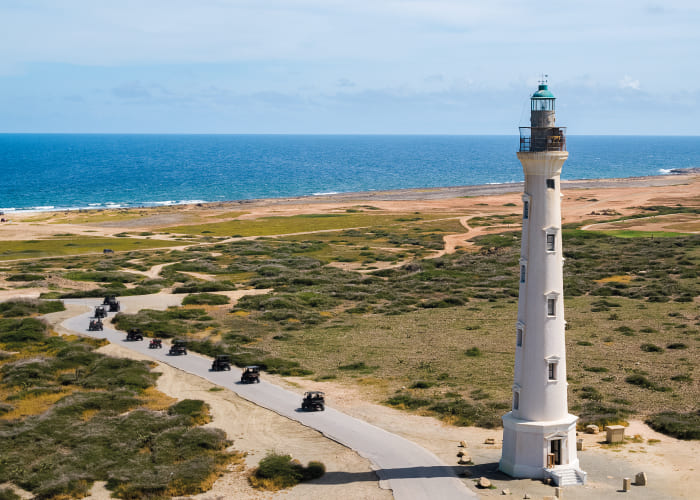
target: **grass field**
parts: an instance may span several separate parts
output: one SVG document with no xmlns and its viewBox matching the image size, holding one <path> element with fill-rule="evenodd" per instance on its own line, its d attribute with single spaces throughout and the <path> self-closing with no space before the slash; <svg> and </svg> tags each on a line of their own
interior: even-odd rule
<svg viewBox="0 0 700 500">
<path fill-rule="evenodd" d="M 190 336 L 193 350 L 212 355 L 227 351 L 238 364 L 260 364 L 272 372 L 357 384 L 373 399 L 402 408 L 434 414 L 459 425 L 496 426 L 510 406 L 518 290 L 519 229 L 515 215 L 483 216 L 469 222 L 472 227 L 485 226 L 502 232 L 473 238 L 474 248 L 435 258 L 427 257 L 443 247 L 444 235 L 465 232 L 455 214 L 397 214 L 353 212 L 226 222 L 181 227 L 192 234 L 233 235 L 265 235 L 320 231 L 312 234 L 194 245 L 184 251 L 163 249 L 133 251 L 108 259 L 87 256 L 9 264 L 3 271 L 36 275 L 54 270 L 69 280 L 107 280 L 112 288 L 134 279 L 129 270 L 144 270 L 156 264 L 167 264 L 158 279 L 133 283 L 156 291 L 168 286 L 183 292 L 198 293 L 247 287 L 274 290 L 268 294 L 245 297 L 235 305 L 205 305 L 206 310 L 187 309 L 122 316 L 120 324 Z M 697 369 L 700 328 L 698 269 L 700 265 L 700 236 L 652 231 L 582 231 L 579 223 L 564 228 L 565 280 L 569 397 L 570 409 L 585 422 L 610 423 L 667 412 L 692 415 L 700 398 Z M 638 225 L 653 213 L 668 216 L 673 209 L 639 208 Z M 210 282 L 185 273 L 199 273 L 214 279 Z M 696 214 L 675 206 L 686 218 Z"/>
<path fill-rule="evenodd" d="M 143 249 L 161 248 L 170 246 L 181 245 L 181 242 L 176 242 L 159 240 L 128 238 L 74 237 L 68 238 L 56 238 L 41 240 L 12 240 L 0 241 L 0 260 L 7 260 L 50 257 L 75 255 L 89 253 L 102 253 L 104 248 L 108 248 L 117 251 L 129 251 Z"/>
</svg>

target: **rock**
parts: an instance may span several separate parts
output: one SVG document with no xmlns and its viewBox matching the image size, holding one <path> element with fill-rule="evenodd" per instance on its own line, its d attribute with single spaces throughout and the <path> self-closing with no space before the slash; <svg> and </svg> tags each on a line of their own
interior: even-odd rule
<svg viewBox="0 0 700 500">
<path fill-rule="evenodd" d="M 486 444 L 493 445 L 495 444 L 495 438 L 487 438 L 484 443 Z"/>
<path fill-rule="evenodd" d="M 645 472 L 641 472 L 636 474 L 635 479 L 635 485 L 640 486 L 646 486 L 647 484 L 647 477 Z"/>
<path fill-rule="evenodd" d="M 477 484 L 479 488 L 490 488 L 492 484 L 490 480 L 485 477 L 480 477 Z"/>
<path fill-rule="evenodd" d="M 623 486 L 622 488 L 623 492 L 627 492 L 630 490 L 631 486 L 631 479 L 629 478 L 623 478 Z"/>
<path fill-rule="evenodd" d="M 563 498 L 563 488 L 561 487 L 556 487 L 555 490 L 555 496 L 558 500 L 559 499 Z"/>
<path fill-rule="evenodd" d="M 511 495 L 511 494 L 510 490 L 506 488 L 501 491 L 501 495 Z"/>
<path fill-rule="evenodd" d="M 525 493 L 523 499 L 531 499 L 531 496 L 527 493 Z"/>
<path fill-rule="evenodd" d="M 577 451 L 582 451 L 583 449 L 583 440 L 584 439 L 580 438 L 576 440 Z"/>
<path fill-rule="evenodd" d="M 461 465 L 469 464 L 472 463 L 472 460 L 470 456 L 465 454 L 461 456 L 460 457 L 458 463 Z"/>
<path fill-rule="evenodd" d="M 467 445 L 466 441 L 460 441 L 459 446 L 465 448 L 467 447 Z"/>
<path fill-rule="evenodd" d="M 598 426 L 593 424 L 590 424 L 585 427 L 585 433 L 590 434 L 598 434 L 599 432 L 599 428 Z"/>
<path fill-rule="evenodd" d="M 462 457 L 465 453 L 463 451 L 459 451 L 456 456 L 458 457 Z"/>
</svg>

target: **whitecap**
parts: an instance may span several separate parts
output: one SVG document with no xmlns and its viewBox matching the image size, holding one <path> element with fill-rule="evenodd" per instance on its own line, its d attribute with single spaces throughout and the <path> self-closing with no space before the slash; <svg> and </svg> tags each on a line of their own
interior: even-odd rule
<svg viewBox="0 0 700 500">
<path fill-rule="evenodd" d="M 313 196 L 323 196 L 339 194 L 339 192 L 335 191 L 332 191 L 328 192 L 321 192 L 313 193 Z"/>
<path fill-rule="evenodd" d="M 667 174 L 672 173 L 673 169 L 664 169 L 662 168 L 658 170 L 658 171 L 663 174 Z"/>
</svg>

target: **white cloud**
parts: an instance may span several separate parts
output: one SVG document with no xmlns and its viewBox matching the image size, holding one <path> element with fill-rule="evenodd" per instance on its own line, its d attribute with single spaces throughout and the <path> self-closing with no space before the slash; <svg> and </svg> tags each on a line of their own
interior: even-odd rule
<svg viewBox="0 0 700 500">
<path fill-rule="evenodd" d="M 638 79 L 634 79 L 628 75 L 625 75 L 623 79 L 619 81 L 619 86 L 623 89 L 627 89 L 640 90 L 640 82 Z"/>
</svg>

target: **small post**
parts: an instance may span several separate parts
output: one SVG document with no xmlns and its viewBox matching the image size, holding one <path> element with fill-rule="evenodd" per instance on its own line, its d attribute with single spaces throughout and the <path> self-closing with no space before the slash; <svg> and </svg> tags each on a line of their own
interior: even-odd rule
<svg viewBox="0 0 700 500">
<path fill-rule="evenodd" d="M 623 478 L 623 492 L 627 492 L 630 490 L 631 486 L 631 479 L 629 478 Z"/>
</svg>

